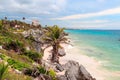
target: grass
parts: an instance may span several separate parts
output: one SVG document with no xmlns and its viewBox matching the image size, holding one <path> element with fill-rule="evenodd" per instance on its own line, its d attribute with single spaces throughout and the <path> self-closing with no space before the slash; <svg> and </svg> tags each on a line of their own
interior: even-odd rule
<svg viewBox="0 0 120 80">
<path fill-rule="evenodd" d="M 1 29 L 0 30 L 0 45 L 2 45 L 8 43 L 10 41 L 19 41 L 23 43 L 24 43 L 24 47 L 27 46 L 31 46 L 32 47 L 30 44 L 30 42 L 24 38 L 24 36 L 20 33 L 15 33 L 17 34 L 13 33 L 14 32 L 9 30 L 11 29 L 7 29 L 5 28 L 0 26 L 0 28 L 3 28 Z"/>
<path fill-rule="evenodd" d="M 37 51 L 33 51 L 29 50 L 31 51 L 26 51 L 22 54 L 28 57 L 34 61 L 38 62 L 39 64 L 39 60 L 40 62 L 43 55 L 39 53 L 35 52 Z"/>
<path fill-rule="evenodd" d="M 24 74 L 29 76 L 36 77 L 40 75 L 40 74 L 44 74 L 48 75 L 48 72 L 44 67 L 40 66 L 36 66 L 38 67 L 28 68 L 23 71 Z"/>
<path fill-rule="evenodd" d="M 6 62 L 8 62 L 9 65 L 13 68 L 21 71 L 25 68 L 30 68 L 32 64 L 31 62 L 31 64 L 28 62 L 25 63 L 23 59 L 23 61 L 19 60 L 18 59 L 20 58 L 17 59 L 9 57 L 4 54 L 0 54 L 0 58 Z"/>
<path fill-rule="evenodd" d="M 2 80 L 33 80 L 33 77 L 30 77 L 31 75 L 27 76 L 23 74 L 16 74 L 14 70 L 16 69 L 20 71 L 22 71 L 26 68 L 28 71 L 28 75 L 29 73 L 33 74 L 30 72 L 33 71 L 33 72 L 37 70 L 39 74 L 45 74 L 50 76 L 55 80 L 55 76 L 56 76 L 55 72 L 52 70 L 47 71 L 45 68 L 40 65 L 41 61 L 43 55 L 39 53 L 36 52 L 33 45 L 34 44 L 33 41 L 33 37 L 31 36 L 27 39 L 25 39 L 23 35 L 20 33 L 26 30 L 29 30 L 30 28 L 35 29 L 40 29 L 37 27 L 35 28 L 35 26 L 30 26 L 30 25 L 23 22 L 17 21 L 12 21 L 16 23 L 17 23 L 22 26 L 25 26 L 25 28 L 19 27 L 21 28 L 17 29 L 13 28 L 13 26 L 10 26 L 10 22 L 13 22 L 8 20 L 7 23 L 7 24 L 2 25 L 2 21 L 0 19 L 0 47 L 1 45 L 3 49 L 0 49 L 0 58 L 4 61 L 2 62 L 7 62 L 10 67 L 8 68 L 7 69 L 6 65 L 4 65 L 2 66 L 0 62 L 0 71 L 1 69 L 0 73 L 0 75 L 2 71 L 4 75 L 4 77 L 2 77 Z M 32 64 L 35 62 L 39 63 L 40 64 L 36 66 Z M 26 48 L 26 47 L 28 47 L 31 49 L 27 51 Z"/>
<path fill-rule="evenodd" d="M 10 40 L 12 39 L 9 40 L 5 43 L 3 44 L 3 48 L 7 50 L 14 50 L 16 52 L 22 53 L 25 49 L 23 43 L 21 41 L 15 40 Z"/>
<path fill-rule="evenodd" d="M 9 58 L 7 61 L 9 65 L 11 65 L 12 68 L 22 71 L 23 69 L 31 67 L 30 66 L 30 65 L 26 63 L 17 61 L 13 59 Z"/>
<path fill-rule="evenodd" d="M 24 55 L 19 55 L 17 54 L 13 51 L 1 50 L 0 49 L 0 53 L 3 53 L 1 54 L 0 55 L 1 56 L 6 56 L 4 57 L 5 59 L 3 60 L 7 60 L 8 58 L 8 57 L 13 58 L 13 59 L 21 62 L 28 63 L 30 65 L 32 65 L 33 61 L 33 60 L 28 57 Z M 6 58 L 7 56 L 7 59 Z"/>
<path fill-rule="evenodd" d="M 48 73 L 48 76 L 49 74 L 52 78 L 52 80 L 58 80 L 56 78 L 56 74 L 54 70 L 52 69 L 50 69 Z"/>
<path fill-rule="evenodd" d="M 3 80 L 33 80 L 33 78 L 29 76 L 22 74 L 16 74 L 13 69 L 9 69 L 5 76 L 4 76 Z"/>
<path fill-rule="evenodd" d="M 2 80 L 6 73 L 8 68 L 8 65 L 3 64 L 5 63 L 0 63 L 0 80 Z"/>
</svg>

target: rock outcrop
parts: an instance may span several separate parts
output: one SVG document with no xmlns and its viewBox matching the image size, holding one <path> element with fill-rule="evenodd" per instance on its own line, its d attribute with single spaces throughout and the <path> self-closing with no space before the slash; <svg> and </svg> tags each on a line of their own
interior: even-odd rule
<svg viewBox="0 0 120 80">
<path fill-rule="evenodd" d="M 50 63 L 45 61 L 41 62 L 45 64 L 42 64 L 46 67 L 45 68 L 49 70 L 51 68 L 55 70 L 56 72 L 57 74 L 58 72 L 57 79 L 58 80 L 97 80 L 91 76 L 89 72 L 85 69 L 83 65 L 79 65 L 79 63 L 75 61 L 69 61 L 65 64 L 63 65 L 56 63 Z M 58 74 L 61 73 L 63 74 Z"/>
<path fill-rule="evenodd" d="M 33 80 L 52 80 L 52 78 L 50 76 L 42 74 L 41 74 L 36 78 Z"/>
<path fill-rule="evenodd" d="M 37 52 L 41 52 L 41 47 L 43 42 L 42 39 L 43 35 L 44 37 L 42 30 L 36 29 L 37 30 L 31 29 L 27 31 L 25 31 L 22 33 L 25 38 L 27 38 L 32 36 L 34 38 L 33 43 L 35 45 L 33 45 L 35 48 Z"/>
<path fill-rule="evenodd" d="M 48 70 L 51 68 L 55 71 L 57 72 L 55 73 L 59 73 L 64 71 L 64 73 L 59 75 L 57 75 L 57 80 L 96 80 L 96 79 L 92 77 L 88 71 L 84 68 L 84 66 L 78 64 L 80 63 L 73 61 L 68 61 L 66 64 L 62 65 L 57 63 L 53 63 L 45 61 L 42 61 L 42 65 Z M 31 30 L 33 29 L 23 32 L 24 37 L 28 37 L 28 36 L 32 35 L 32 36 L 34 39 L 34 45 L 36 49 L 37 52 L 40 52 L 41 50 L 42 43 L 42 39 L 41 39 L 43 36 L 42 32 L 39 30 Z M 34 80 L 50 80 L 52 79 L 48 76 L 44 75 L 41 75 Z M 64 56 L 66 54 L 63 49 L 61 49 L 59 51 L 61 54 L 58 55 Z"/>
<path fill-rule="evenodd" d="M 84 68 L 84 66 L 78 64 L 80 63 L 73 61 L 68 61 L 64 66 L 63 64 L 64 71 L 65 69 L 65 74 L 64 75 L 60 75 L 58 76 L 58 80 L 95 80 L 95 78 L 92 78 L 92 77 L 88 71 Z"/>
</svg>

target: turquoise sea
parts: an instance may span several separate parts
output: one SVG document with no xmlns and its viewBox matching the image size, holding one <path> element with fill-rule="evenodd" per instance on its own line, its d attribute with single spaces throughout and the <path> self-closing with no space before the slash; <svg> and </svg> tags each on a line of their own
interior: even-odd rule
<svg viewBox="0 0 120 80">
<path fill-rule="evenodd" d="M 102 68 L 103 68 L 112 72 L 116 72 L 120 72 L 120 30 L 79 30 L 75 29 L 77 30 L 66 30 L 67 33 L 69 33 L 69 36 L 73 42 L 73 45 L 77 46 L 77 48 L 83 51 L 85 55 L 89 56 L 94 58 L 100 62 L 101 62 L 102 66 Z M 120 78 L 115 78 L 117 79 L 109 79 L 112 80 L 120 80 Z M 120 73 L 117 73 L 119 74 L 120 74 Z"/>
</svg>

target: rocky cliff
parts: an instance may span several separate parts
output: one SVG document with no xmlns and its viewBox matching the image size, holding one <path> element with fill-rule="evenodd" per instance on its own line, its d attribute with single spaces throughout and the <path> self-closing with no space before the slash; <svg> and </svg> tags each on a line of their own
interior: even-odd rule
<svg viewBox="0 0 120 80">
<path fill-rule="evenodd" d="M 42 61 L 42 65 L 47 69 L 49 70 L 50 68 L 54 69 L 56 73 L 60 74 L 58 76 L 57 74 L 57 80 L 96 80 L 96 79 L 92 77 L 88 71 L 87 71 L 83 65 L 79 65 L 79 63 L 75 61 L 69 61 L 65 64 L 63 65 L 56 63 L 50 63 L 46 61 Z M 36 30 L 31 29 L 27 31 L 24 31 L 23 34 L 25 38 L 26 38 L 30 36 L 32 36 L 34 39 L 34 45 L 37 52 L 40 52 L 41 51 L 42 41 L 43 43 L 42 38 L 43 36 L 44 38 L 43 33 L 42 31 L 38 29 Z M 45 75 L 42 75 L 38 77 L 34 80 L 50 80 L 52 79 L 47 76 L 47 79 Z M 63 72 L 62 74 L 61 74 L 58 73 Z"/>
<path fill-rule="evenodd" d="M 52 64 L 45 61 L 43 61 L 44 68 L 45 66 L 47 69 L 50 68 L 54 69 L 56 72 L 57 74 L 58 72 L 57 76 L 57 80 L 96 80 L 96 79 L 92 77 L 88 71 L 87 71 L 83 65 L 79 65 L 79 63 L 75 61 L 70 60 L 70 61 L 67 62 L 67 63 L 63 65 L 56 63 Z"/>
</svg>

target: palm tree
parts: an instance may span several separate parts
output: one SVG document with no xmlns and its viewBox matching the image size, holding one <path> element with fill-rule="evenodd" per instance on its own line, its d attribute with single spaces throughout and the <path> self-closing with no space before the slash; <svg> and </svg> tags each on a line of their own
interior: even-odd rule
<svg viewBox="0 0 120 80">
<path fill-rule="evenodd" d="M 7 17 L 5 15 L 5 20 L 7 20 Z"/>
<path fill-rule="evenodd" d="M 52 46 L 53 50 L 52 51 L 52 57 L 51 61 L 54 62 L 60 63 L 59 62 L 59 56 L 58 52 L 59 48 L 61 48 L 63 47 L 59 44 L 63 43 L 67 43 L 68 39 L 64 36 L 68 36 L 67 35 L 64 31 L 64 28 L 60 28 L 56 25 L 52 26 L 54 27 L 48 27 L 47 30 L 45 40 L 45 44 L 46 42 L 48 46 L 46 47 Z"/>
<path fill-rule="evenodd" d="M 25 19 L 27 18 L 23 17 L 22 19 L 23 21 L 22 26 L 24 29 L 25 23 Z"/>
<path fill-rule="evenodd" d="M 3 24 L 7 24 L 7 17 L 5 15 L 3 22 Z"/>
<path fill-rule="evenodd" d="M 25 17 L 23 17 L 22 20 L 25 20 Z"/>
<path fill-rule="evenodd" d="M 0 80 L 2 80 L 3 76 L 5 76 L 5 72 L 7 71 L 8 65 L 3 64 L 5 63 L 0 63 Z"/>
</svg>

